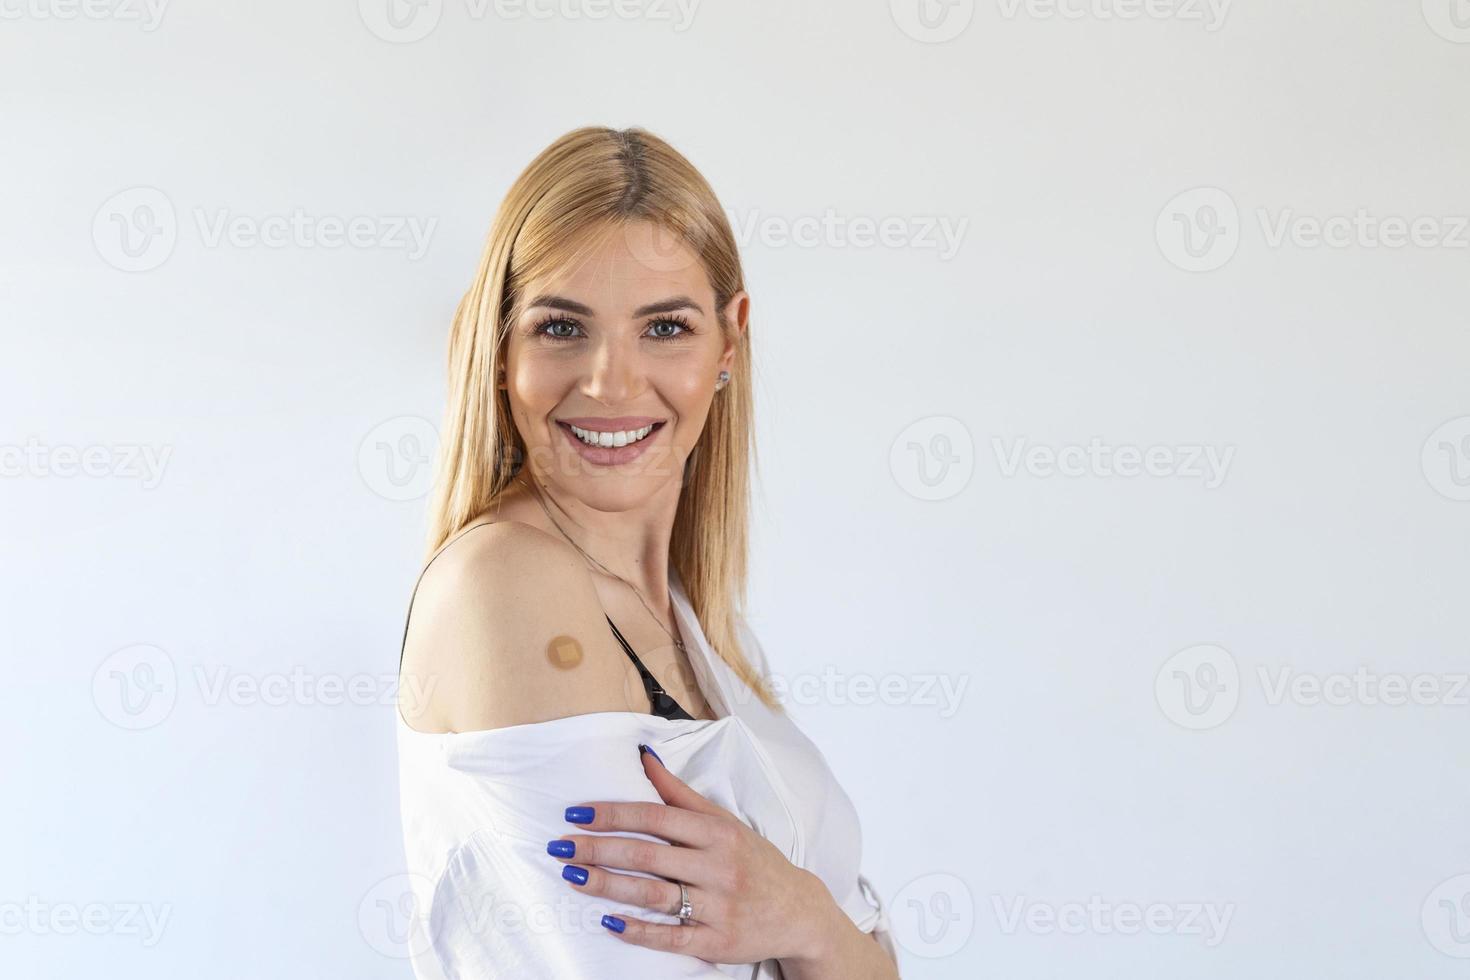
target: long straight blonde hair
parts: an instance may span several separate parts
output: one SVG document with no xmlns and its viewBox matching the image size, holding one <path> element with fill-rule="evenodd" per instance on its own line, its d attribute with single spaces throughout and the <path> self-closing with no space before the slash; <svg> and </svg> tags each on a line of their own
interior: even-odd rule
<svg viewBox="0 0 1470 980">
<path fill-rule="evenodd" d="M 732 330 L 723 308 L 745 286 L 740 258 L 727 217 L 706 180 L 679 152 L 646 130 L 583 127 L 560 136 L 530 163 L 509 189 L 492 223 L 477 271 L 453 318 L 448 357 L 448 400 L 429 518 L 428 556 L 432 556 L 449 538 L 496 504 L 527 454 L 513 423 L 507 394 L 494 382 L 505 360 L 506 340 L 524 299 L 524 284 L 571 266 L 599 228 L 649 220 L 700 258 L 713 289 L 719 326 L 728 340 Z M 767 706 L 782 710 L 763 677 L 753 667 L 741 645 L 747 570 L 750 471 L 755 464 L 749 328 L 737 344 L 732 376 L 711 405 L 705 428 L 686 466 L 670 544 L 670 557 L 712 648 Z"/>
</svg>

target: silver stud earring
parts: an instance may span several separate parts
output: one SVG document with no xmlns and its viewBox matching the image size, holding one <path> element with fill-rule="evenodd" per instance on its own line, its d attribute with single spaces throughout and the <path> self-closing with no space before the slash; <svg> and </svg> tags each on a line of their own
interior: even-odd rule
<svg viewBox="0 0 1470 980">
<path fill-rule="evenodd" d="M 723 369 L 719 374 L 715 388 L 718 390 L 722 389 L 728 382 L 730 378 L 730 373 Z"/>
</svg>

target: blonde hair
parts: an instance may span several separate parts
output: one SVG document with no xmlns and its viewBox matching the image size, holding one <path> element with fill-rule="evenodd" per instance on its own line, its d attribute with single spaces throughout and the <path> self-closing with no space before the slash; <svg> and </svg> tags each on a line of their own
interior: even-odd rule
<svg viewBox="0 0 1470 980">
<path fill-rule="evenodd" d="M 745 285 L 734 235 L 713 191 L 699 172 L 671 146 L 645 130 L 584 127 L 565 134 L 542 151 L 511 185 L 492 223 L 477 271 L 453 318 L 448 361 L 448 401 L 429 519 L 428 555 L 498 501 L 527 453 L 512 420 L 507 393 L 495 383 L 526 283 L 571 266 L 597 237 L 594 231 L 646 219 L 673 235 L 701 260 L 713 290 L 719 326 L 728 340 L 732 333 L 723 308 Z M 747 567 L 750 472 L 754 459 L 751 357 L 747 330 L 737 344 L 731 378 L 715 398 L 683 481 L 670 543 L 670 557 L 713 650 L 773 711 L 783 709 L 741 647 Z"/>
</svg>

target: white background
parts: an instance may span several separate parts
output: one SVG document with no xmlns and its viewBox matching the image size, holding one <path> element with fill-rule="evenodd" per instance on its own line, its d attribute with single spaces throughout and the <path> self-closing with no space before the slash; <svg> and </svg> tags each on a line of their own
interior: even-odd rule
<svg viewBox="0 0 1470 980">
<path fill-rule="evenodd" d="M 1470 7 L 1462 0 L 1246 0 L 1213 9 L 1195 0 L 932 3 L 758 1 L 586 8 L 430 0 L 389 22 L 387 1 L 177 0 L 153 11 L 131 1 L 1 0 L 1 391 L 5 804 L 0 810 L 0 970 L 12 977 L 406 978 L 389 913 L 401 859 L 391 707 L 325 703 L 343 683 L 386 703 L 423 535 L 425 423 L 439 419 L 447 325 L 508 183 L 547 142 L 579 124 L 642 125 L 670 140 L 706 174 L 738 225 L 753 301 L 761 461 L 751 616 L 778 673 L 823 681 L 791 704 L 859 807 L 867 871 L 890 904 L 908 977 L 1463 977 L 1469 950 L 1470 788 L 1465 734 L 1470 520 L 1470 232 L 1466 232 Z M 264 245 L 246 233 L 296 212 L 329 228 Z M 1157 446 L 1154 474 L 1119 475 L 1112 454 Z M 330 247 L 330 223 L 362 217 L 365 242 Z M 399 218 L 431 230 L 420 251 L 393 228 Z M 1422 704 L 1380 695 L 1421 675 Z M 950 707 L 924 692 L 939 679 L 963 694 Z M 1229 461 L 1211 476 L 1191 447 Z M 865 679 L 889 693 L 862 704 Z M 243 231 L 213 238 L 221 215 Z"/>
</svg>

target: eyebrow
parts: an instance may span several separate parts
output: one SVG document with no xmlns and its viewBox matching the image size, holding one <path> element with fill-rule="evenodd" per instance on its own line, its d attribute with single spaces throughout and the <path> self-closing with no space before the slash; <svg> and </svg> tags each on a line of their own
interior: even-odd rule
<svg viewBox="0 0 1470 980">
<path fill-rule="evenodd" d="M 633 316 L 637 317 L 670 312 L 681 309 L 691 309 L 703 316 L 704 311 L 691 297 L 681 295 L 645 305 L 633 311 Z M 595 317 L 595 313 L 590 307 L 571 299 L 554 295 L 543 295 L 533 298 L 526 308 L 546 308 L 557 309 L 588 317 Z"/>
</svg>

